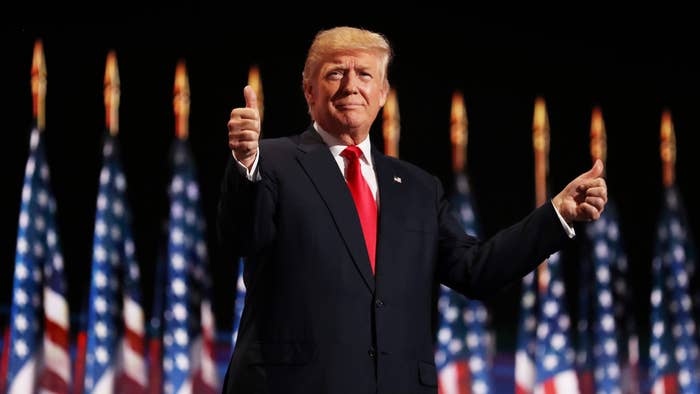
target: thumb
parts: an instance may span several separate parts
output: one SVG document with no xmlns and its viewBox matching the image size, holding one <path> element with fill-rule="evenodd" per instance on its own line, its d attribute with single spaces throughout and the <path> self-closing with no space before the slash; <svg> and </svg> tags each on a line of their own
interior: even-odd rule
<svg viewBox="0 0 700 394">
<path fill-rule="evenodd" d="M 604 167 L 602 162 L 600 159 L 596 159 L 595 163 L 593 165 L 590 170 L 589 170 L 583 174 L 582 173 L 582 178 L 584 178 L 588 179 L 600 177 L 602 175 Z"/>
<path fill-rule="evenodd" d="M 244 89 L 244 95 L 246 103 L 246 108 L 256 109 L 257 111 L 258 107 L 257 100 L 257 96 L 253 88 L 249 85 L 247 85 Z"/>
</svg>

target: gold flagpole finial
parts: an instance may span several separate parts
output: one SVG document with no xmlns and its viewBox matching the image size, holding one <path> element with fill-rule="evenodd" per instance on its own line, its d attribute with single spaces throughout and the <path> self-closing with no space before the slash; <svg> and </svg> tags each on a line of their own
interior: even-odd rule
<svg viewBox="0 0 700 394">
<path fill-rule="evenodd" d="M 452 96 L 450 123 L 450 137 L 452 148 L 452 156 L 453 172 L 457 174 L 465 170 L 466 164 L 466 149 L 468 141 L 468 121 L 466 109 L 463 96 L 460 91 L 455 91 Z"/>
<path fill-rule="evenodd" d="M 190 101 L 190 88 L 185 64 L 185 60 L 180 60 L 177 65 L 175 74 L 174 95 L 173 103 L 175 118 L 175 128 L 176 138 L 185 139 L 188 137 L 189 127 Z"/>
<path fill-rule="evenodd" d="M 390 88 L 385 105 L 382 110 L 382 129 L 383 133 L 385 154 L 389 156 L 398 158 L 399 154 L 400 124 L 400 118 L 399 107 L 396 90 L 394 88 Z"/>
<path fill-rule="evenodd" d="M 535 106 L 533 120 L 533 145 L 535 153 L 536 191 L 536 202 L 537 206 L 543 205 L 547 198 L 547 191 L 548 159 L 550 139 L 549 121 L 545 102 L 542 97 L 538 97 L 535 102 Z"/>
<path fill-rule="evenodd" d="M 41 39 L 37 39 L 34 46 L 31 73 L 31 82 L 33 105 L 33 116 L 36 121 L 37 127 L 40 131 L 45 129 L 46 116 L 45 111 L 45 101 L 47 85 L 47 71 L 43 47 Z"/>
<path fill-rule="evenodd" d="M 116 53 L 114 50 L 110 50 L 107 56 L 104 79 L 104 92 L 105 120 L 106 126 L 112 136 L 114 136 L 118 133 L 119 127 L 120 86 L 120 80 L 117 62 Z"/>
<path fill-rule="evenodd" d="M 599 159 L 605 164 L 607 156 L 607 136 L 601 108 L 599 106 L 595 106 L 592 111 L 590 135 L 590 150 L 593 163 L 594 162 Z"/>
<path fill-rule="evenodd" d="M 535 164 L 535 175 L 536 205 L 540 206 L 546 202 L 547 198 L 547 189 L 548 159 L 550 139 L 550 132 L 549 121 L 545 101 L 542 97 L 536 97 L 533 119 L 533 141 Z M 545 291 L 549 283 L 550 275 L 547 264 L 543 263 L 538 266 L 537 272 L 538 274 L 538 285 L 540 293 Z"/>
<path fill-rule="evenodd" d="M 662 169 L 663 183 L 666 188 L 672 186 L 675 181 L 676 144 L 676 138 L 670 110 L 665 109 L 662 114 L 660 137 L 660 150 L 662 162 Z"/>
<path fill-rule="evenodd" d="M 263 120 L 264 110 L 264 100 L 262 84 L 259 67 L 256 65 L 252 65 L 249 70 L 248 83 L 256 94 L 257 98 L 257 103 L 260 119 L 261 124 Z"/>
</svg>

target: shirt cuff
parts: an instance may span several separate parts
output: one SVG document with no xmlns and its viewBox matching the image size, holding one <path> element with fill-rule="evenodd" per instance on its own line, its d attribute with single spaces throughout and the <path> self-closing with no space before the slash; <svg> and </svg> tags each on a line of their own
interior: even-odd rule
<svg viewBox="0 0 700 394">
<path fill-rule="evenodd" d="M 233 157 L 236 163 L 238 170 L 241 175 L 246 177 L 250 182 L 260 181 L 261 179 L 258 169 L 258 164 L 260 153 L 259 147 L 258 147 L 254 161 L 250 169 L 249 169 L 236 158 L 235 153 L 231 151 Z"/>
<path fill-rule="evenodd" d="M 576 234 L 574 228 L 570 226 L 569 225 L 563 218 L 557 209 L 552 202 L 552 205 L 564 229 L 567 235 L 570 239 L 574 238 Z"/>
</svg>

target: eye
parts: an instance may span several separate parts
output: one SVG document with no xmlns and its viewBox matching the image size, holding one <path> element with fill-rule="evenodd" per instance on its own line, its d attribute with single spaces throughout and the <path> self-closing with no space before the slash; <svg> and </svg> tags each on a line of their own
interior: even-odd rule
<svg viewBox="0 0 700 394">
<path fill-rule="evenodd" d="M 362 80 L 368 81 L 372 79 L 373 77 L 371 73 L 367 72 L 361 72 L 360 71 L 359 76 Z"/>
<path fill-rule="evenodd" d="M 327 79 L 335 81 L 337 80 L 341 80 L 343 77 L 343 72 L 340 70 L 333 70 L 329 71 L 326 77 Z"/>
</svg>

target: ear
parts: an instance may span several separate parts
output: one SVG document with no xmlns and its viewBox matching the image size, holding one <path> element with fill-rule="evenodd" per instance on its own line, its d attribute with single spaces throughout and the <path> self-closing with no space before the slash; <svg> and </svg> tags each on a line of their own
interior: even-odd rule
<svg viewBox="0 0 700 394">
<path fill-rule="evenodd" d="M 388 80 L 385 79 L 384 83 L 383 83 L 381 88 L 380 107 L 384 106 L 387 100 L 389 91 L 390 91 L 390 86 Z"/>
<path fill-rule="evenodd" d="M 304 95 L 308 105 L 311 106 L 313 99 L 312 87 L 310 83 L 309 82 L 305 82 L 303 86 Z"/>
</svg>

